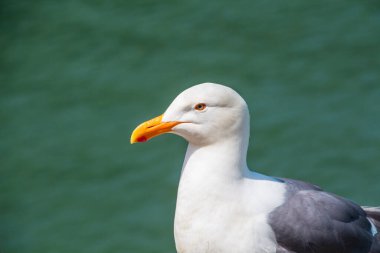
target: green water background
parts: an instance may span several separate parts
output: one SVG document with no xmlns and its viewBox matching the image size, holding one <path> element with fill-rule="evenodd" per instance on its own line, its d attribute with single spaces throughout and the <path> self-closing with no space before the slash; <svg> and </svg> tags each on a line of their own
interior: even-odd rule
<svg viewBox="0 0 380 253">
<path fill-rule="evenodd" d="M 175 252 L 172 230 L 177 185 L 186 145 L 185 141 L 174 135 L 162 136 L 142 145 L 129 145 L 130 133 L 138 123 L 162 113 L 174 97 L 182 90 L 194 84 L 209 81 L 226 84 L 239 91 L 249 104 L 252 117 L 251 139 L 248 162 L 251 168 L 266 174 L 300 179 L 312 182 L 364 205 L 380 205 L 380 5 L 378 1 L 243 1 L 150 1 L 86 0 L 50 1 L 44 0 L 26 1 L 2 0 L 0 4 L 0 217 L 0 253 L 129 252 L 138 253 Z"/>
</svg>

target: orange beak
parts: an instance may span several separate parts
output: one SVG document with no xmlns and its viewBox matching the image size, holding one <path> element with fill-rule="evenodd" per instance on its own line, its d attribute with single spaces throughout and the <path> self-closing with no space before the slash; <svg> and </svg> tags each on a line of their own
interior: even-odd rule
<svg viewBox="0 0 380 253">
<path fill-rule="evenodd" d="M 168 122 L 162 122 L 163 115 L 159 116 L 154 118 L 145 122 L 144 122 L 137 127 L 136 128 L 133 132 L 130 140 L 131 144 L 138 142 L 144 142 L 154 137 L 171 131 L 173 127 L 183 122 L 174 121 Z"/>
</svg>

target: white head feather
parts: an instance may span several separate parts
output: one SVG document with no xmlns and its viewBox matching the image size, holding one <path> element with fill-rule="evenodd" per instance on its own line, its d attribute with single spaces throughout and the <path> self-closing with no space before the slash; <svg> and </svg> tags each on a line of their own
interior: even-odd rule
<svg viewBox="0 0 380 253">
<path fill-rule="evenodd" d="M 186 122 L 173 127 L 172 132 L 185 138 L 190 144 L 199 145 L 209 145 L 222 140 L 226 140 L 230 138 L 237 138 L 242 135 L 247 141 L 249 137 L 249 111 L 246 103 L 237 92 L 228 87 L 222 85 L 211 83 L 203 83 L 192 87 L 180 93 L 170 105 L 164 114 L 162 121 L 177 121 Z M 195 106 L 198 104 L 205 104 L 205 110 L 196 110 Z"/>
</svg>

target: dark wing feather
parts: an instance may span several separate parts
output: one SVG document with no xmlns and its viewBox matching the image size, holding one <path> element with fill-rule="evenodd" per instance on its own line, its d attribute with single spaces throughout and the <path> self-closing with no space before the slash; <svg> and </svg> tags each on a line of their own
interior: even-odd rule
<svg viewBox="0 0 380 253">
<path fill-rule="evenodd" d="M 371 207 L 365 206 L 361 208 L 367 213 L 368 217 L 374 224 L 377 229 L 380 230 L 380 207 Z"/>
<path fill-rule="evenodd" d="M 366 212 L 368 217 L 372 222 L 376 228 L 378 230 L 376 231 L 380 231 L 380 207 L 370 207 L 366 206 L 361 208 Z M 377 233 L 376 235 L 372 245 L 370 253 L 380 253 L 380 232 Z"/>
<path fill-rule="evenodd" d="M 369 253 L 380 253 L 380 233 L 377 233 L 376 235 L 370 251 Z"/>
<path fill-rule="evenodd" d="M 282 179 L 287 184 L 288 190 L 288 194 L 286 202 L 274 210 L 269 216 L 269 222 L 275 233 L 280 252 L 280 248 L 288 250 L 289 252 L 304 253 L 369 253 L 373 239 L 371 232 L 371 226 L 362 208 L 349 200 L 340 197 L 323 191 L 318 187 L 310 184 L 294 180 Z"/>
</svg>

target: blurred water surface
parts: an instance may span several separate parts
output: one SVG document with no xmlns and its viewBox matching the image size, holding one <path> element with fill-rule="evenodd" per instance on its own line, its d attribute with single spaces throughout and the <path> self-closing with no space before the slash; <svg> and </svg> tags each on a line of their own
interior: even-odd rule
<svg viewBox="0 0 380 253">
<path fill-rule="evenodd" d="M 15 1 L 5 0 L 0 2 L 0 115 L 1 123 L 0 138 L 0 251 L 5 253 L 98 252 L 175 252 L 172 230 L 177 185 L 186 145 L 185 141 L 168 134 L 142 145 L 129 145 L 129 135 L 138 123 L 162 113 L 177 93 L 194 84 L 209 81 L 227 84 L 241 93 L 250 106 L 252 118 L 251 140 L 248 162 L 250 167 L 267 174 L 310 181 L 364 205 L 380 205 L 380 84 L 380 4 L 376 1 L 243 1 L 228 1 L 208 2 L 198 0 L 186 1 L 84 1 Z"/>
</svg>

